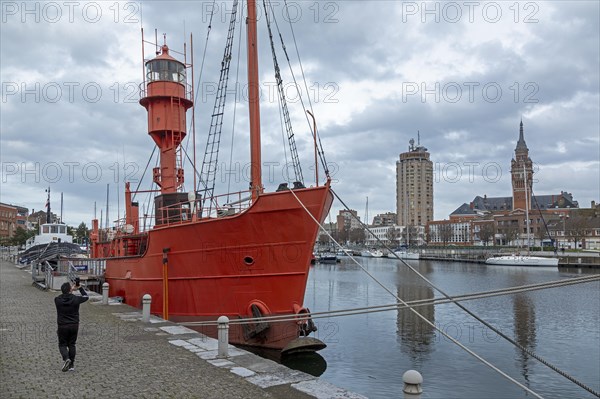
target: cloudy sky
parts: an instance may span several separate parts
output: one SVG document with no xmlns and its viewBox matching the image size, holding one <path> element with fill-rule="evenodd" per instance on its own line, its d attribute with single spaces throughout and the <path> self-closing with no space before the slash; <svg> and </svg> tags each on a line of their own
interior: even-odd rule
<svg viewBox="0 0 600 399">
<path fill-rule="evenodd" d="M 395 210 L 395 163 L 419 131 L 421 144 L 429 149 L 434 166 L 435 219 L 441 219 L 476 195 L 511 196 L 510 161 L 518 138 L 519 122 L 523 119 L 527 144 L 536 168 L 535 194 L 571 192 L 582 207 L 600 199 L 600 188 L 599 5 L 598 1 L 502 2 L 304 1 L 272 2 L 272 11 L 286 45 L 295 75 L 300 81 L 306 107 L 310 96 L 336 192 L 363 217 L 367 195 L 370 215 Z M 106 185 L 110 184 L 110 218 L 115 219 L 124 197 L 116 198 L 126 179 L 138 186 L 154 144 L 147 134 L 146 111 L 139 105 L 137 88 L 142 79 L 141 26 L 149 40 L 166 33 L 170 48 L 182 51 L 192 32 L 196 83 L 201 79 L 196 104 L 197 150 L 201 161 L 233 2 L 188 1 L 116 2 L 1 2 L 1 152 L 2 174 L 0 201 L 40 210 L 45 202 L 44 188 L 51 186 L 55 211 L 62 191 L 65 197 L 65 221 L 73 225 L 92 219 L 95 200 L 99 209 L 105 207 Z M 236 32 L 230 87 L 228 113 L 223 131 L 217 192 L 227 191 L 226 170 L 233 171 L 232 190 L 247 189 L 248 139 L 244 56 L 237 73 L 239 37 Z M 271 166 L 264 173 L 265 188 L 272 191 L 284 179 L 285 160 L 272 60 L 261 2 L 259 38 L 261 52 L 263 161 Z M 302 105 L 291 81 L 288 65 L 279 41 L 275 41 L 306 182 L 312 185 L 312 141 Z M 290 25 L 294 33 L 308 88 L 304 85 Z M 191 189 L 192 170 L 186 161 L 187 189 Z M 216 5 L 206 47 L 212 5 Z M 140 188 L 150 189 L 147 172 Z M 332 216 L 342 207 L 335 203 Z M 232 114 L 236 110 L 235 130 Z"/>
</svg>

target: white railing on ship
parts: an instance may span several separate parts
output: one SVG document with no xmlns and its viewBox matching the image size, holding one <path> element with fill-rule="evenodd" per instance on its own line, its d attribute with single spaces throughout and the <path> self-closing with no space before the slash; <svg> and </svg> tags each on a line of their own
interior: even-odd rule
<svg viewBox="0 0 600 399">
<path fill-rule="evenodd" d="M 156 218 L 157 214 L 161 216 L 162 226 L 189 222 L 196 210 L 198 219 L 218 218 L 236 215 L 247 209 L 251 204 L 251 191 L 241 191 L 238 192 L 214 196 L 205 200 L 200 198 L 193 201 L 188 201 L 160 208 L 153 213 L 148 214 L 144 214 L 138 218 L 139 228 L 140 234 L 152 229 L 155 225 Z M 125 230 L 126 222 L 125 218 L 120 218 L 114 221 L 113 227 L 108 229 L 104 228 L 100 228 L 100 242 L 108 241 L 115 237 L 118 232 Z M 220 201 L 224 205 L 219 205 Z M 203 203 L 208 206 L 202 206 Z"/>
<path fill-rule="evenodd" d="M 251 201 L 250 191 L 241 191 L 241 192 L 219 195 L 206 200 L 200 199 L 176 204 L 160 208 L 155 212 L 160 216 L 163 221 L 162 225 L 181 224 L 189 221 L 196 210 L 199 219 L 218 218 L 236 215 L 249 208 Z M 140 231 L 146 231 L 152 228 L 156 219 L 156 214 L 147 214 L 139 218 Z M 117 228 L 124 226 L 124 219 L 119 219 Z M 218 205 L 220 202 L 226 202 L 222 205 Z M 203 207 L 202 203 L 209 204 Z"/>
</svg>

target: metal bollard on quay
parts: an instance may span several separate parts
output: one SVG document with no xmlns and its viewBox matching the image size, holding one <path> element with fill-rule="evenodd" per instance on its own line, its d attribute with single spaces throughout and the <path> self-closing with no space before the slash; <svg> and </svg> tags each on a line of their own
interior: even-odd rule
<svg viewBox="0 0 600 399">
<path fill-rule="evenodd" d="M 109 291 L 109 283 L 104 282 L 102 286 L 102 305 L 108 305 Z"/>
<path fill-rule="evenodd" d="M 145 294 L 142 299 L 142 322 L 145 323 L 149 323 L 150 321 L 150 311 L 152 299 L 151 295 L 147 294 Z"/>
<path fill-rule="evenodd" d="M 218 353 L 217 358 L 228 358 L 228 341 L 229 319 L 227 316 L 220 316 L 217 321 L 218 323 Z"/>
</svg>

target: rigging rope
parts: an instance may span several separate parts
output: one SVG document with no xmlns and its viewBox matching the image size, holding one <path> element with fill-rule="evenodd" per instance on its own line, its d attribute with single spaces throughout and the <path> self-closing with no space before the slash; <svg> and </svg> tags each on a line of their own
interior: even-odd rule
<svg viewBox="0 0 600 399">
<path fill-rule="evenodd" d="M 294 169 L 295 181 L 304 184 L 303 176 L 296 145 L 292 126 L 283 86 L 283 82 L 274 44 L 271 26 L 271 19 L 269 11 L 267 8 L 266 0 L 263 0 L 263 4 L 269 36 L 275 74 L 276 82 L 278 90 L 280 108 L 283 112 L 283 116 L 292 160 L 292 164 Z M 273 20 L 276 21 L 275 13 L 273 11 L 272 16 Z M 269 0 L 270 7 L 272 11 L 274 10 L 271 3 Z"/>
<path fill-rule="evenodd" d="M 194 168 L 194 172 L 196 173 L 197 177 L 202 184 L 204 185 L 206 191 L 206 183 L 202 180 L 198 171 Z M 218 207 L 217 200 L 215 197 L 211 197 L 211 203 L 215 205 L 215 209 Z M 183 151 L 187 159 L 191 162 L 193 162 L 192 161 L 188 153 L 184 150 Z"/>
<path fill-rule="evenodd" d="M 133 194 L 132 201 L 135 199 L 138 191 L 144 178 L 147 171 L 150 163 L 153 157 L 157 147 L 155 146 L 153 146 L 153 150 L 149 158 L 143 173 L 137 186 L 136 189 Z"/>
<path fill-rule="evenodd" d="M 201 91 L 200 88 L 202 81 L 202 77 L 206 56 L 209 41 L 209 37 L 212 29 L 212 25 L 213 17 L 215 13 L 216 6 L 216 0 L 213 0 L 209 22 L 207 29 L 207 35 L 205 40 L 205 44 L 203 54 L 198 80 L 197 87 L 194 98 L 194 105 L 197 101 L 198 97 Z M 189 144 L 190 138 L 188 135 L 185 148 L 186 152 Z M 189 129 L 192 130 L 192 125 L 195 121 L 190 121 Z M 197 173 L 196 167 L 192 161 L 193 168 Z"/>
<path fill-rule="evenodd" d="M 214 104 L 210 127 L 201 171 L 202 178 L 206 183 L 202 200 L 203 207 L 207 200 L 213 197 L 218 163 L 218 158 L 226 101 L 230 66 L 231 62 L 238 5 L 238 0 L 234 0 L 231 18 L 230 20 L 228 33 L 221 66 L 220 78 Z M 212 208 L 212 202 L 211 200 L 208 213 L 210 213 Z"/>
<path fill-rule="evenodd" d="M 236 77 L 234 95 L 234 103 L 232 127 L 231 137 L 231 141 L 229 161 L 229 167 L 231 171 L 233 164 L 233 158 L 234 144 L 235 134 L 236 120 L 238 99 L 239 75 L 240 65 L 241 41 L 243 29 L 240 27 L 239 31 L 238 44 L 237 64 L 236 69 Z M 227 189 L 227 204 L 230 200 L 231 184 L 231 173 L 227 173 L 227 180 L 228 184 Z M 242 0 L 241 5 L 241 9 L 244 10 L 244 1 Z"/>
<path fill-rule="evenodd" d="M 315 115 L 312 103 L 310 96 L 305 74 L 298 47 L 292 22 L 292 18 L 290 18 L 287 0 L 284 0 L 284 7 L 286 11 L 287 20 L 289 23 L 292 36 L 304 84 L 310 108 L 312 114 Z M 325 155 L 318 130 L 313 132 L 313 125 L 305 112 L 305 116 L 310 130 L 317 137 L 318 143 L 318 155 L 324 169 L 325 174 L 327 178 L 330 178 L 329 168 L 325 158 Z M 277 21 L 275 20 L 276 25 L 284 52 L 294 81 L 295 87 L 299 87 L 292 67 L 290 59 L 288 55 L 287 50 L 284 44 L 282 35 L 279 29 Z M 303 109 L 306 109 L 301 93 L 299 91 L 299 96 Z"/>
<path fill-rule="evenodd" d="M 533 188 L 531 188 L 531 197 L 535 203 L 536 207 L 539 212 L 544 225 L 544 227 L 549 238 L 551 239 L 552 245 L 554 249 L 555 254 L 556 256 L 557 247 L 554 242 L 555 240 L 551 237 L 549 229 L 545 219 L 542 213 L 538 202 L 533 192 Z M 540 244 L 542 248 L 543 246 L 543 236 L 540 241 L 541 241 Z M 529 237 L 529 231 L 527 234 L 528 234 Z"/>
</svg>

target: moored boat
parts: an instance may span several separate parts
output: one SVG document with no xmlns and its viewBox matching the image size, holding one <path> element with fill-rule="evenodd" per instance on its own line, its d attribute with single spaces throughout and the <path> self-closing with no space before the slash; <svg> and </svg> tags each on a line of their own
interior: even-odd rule
<svg viewBox="0 0 600 399">
<path fill-rule="evenodd" d="M 215 322 L 221 315 L 233 320 L 252 318 L 256 319 L 246 324 L 231 324 L 229 332 L 230 343 L 281 350 L 298 350 L 298 339 L 316 330 L 303 305 L 313 247 L 318 231 L 317 221 L 322 223 L 330 208 L 333 198 L 328 174 L 325 182 L 308 188 L 298 179 L 290 188 L 285 182 L 274 192 L 265 192 L 261 178 L 260 114 L 258 90 L 258 68 L 256 32 L 256 1 L 247 1 L 249 118 L 250 132 L 250 191 L 217 196 L 213 194 L 217 161 L 214 146 L 218 141 L 213 128 L 223 121 L 220 102 L 227 90 L 226 82 L 218 87 L 224 91 L 216 97 L 214 115 L 219 121 L 211 124 L 201 176 L 202 190 L 198 190 L 194 175 L 194 191 L 183 192 L 184 172 L 181 166 L 180 145 L 187 133 L 186 111 L 192 108 L 194 96 L 187 83 L 186 72 L 191 66 L 172 57 L 165 41 L 154 59 L 144 60 L 145 70 L 141 103 L 148 111 L 148 132 L 160 151 L 160 167 L 154 168 L 153 181 L 161 190 L 154 200 L 154 227 L 145 231 L 139 220 L 139 205 L 132 200 L 132 192 L 127 182 L 125 191 L 125 218 L 109 236 L 99 229 L 98 220 L 92 220 L 91 257 L 106 259 L 105 279 L 110 284 L 110 296 L 122 296 L 124 303 L 141 308 L 142 296 L 149 293 L 153 297 L 151 312 L 171 321 L 187 323 L 200 322 Z M 223 78 L 231 60 L 231 47 L 228 43 L 221 65 Z M 193 328 L 216 337 L 216 326 L 212 324 Z M 285 322 L 266 321 L 265 316 L 290 315 Z M 318 350 L 325 345 L 315 345 L 314 339 L 306 346 Z M 236 25 L 234 11 L 230 27 Z M 230 28 L 228 42 L 233 34 Z"/>
<path fill-rule="evenodd" d="M 559 258 L 553 258 L 541 257 L 525 255 L 517 255 L 513 254 L 511 255 L 507 255 L 491 257 L 486 259 L 485 263 L 492 265 L 502 265 L 525 266 L 558 266 Z"/>
<path fill-rule="evenodd" d="M 318 262 L 324 264 L 334 264 L 339 262 L 340 261 L 335 253 L 327 252 L 323 253 L 321 253 L 318 258 Z"/>
<path fill-rule="evenodd" d="M 360 251 L 360 255 L 363 257 L 373 257 L 378 258 L 383 257 L 383 252 L 376 249 L 366 250 L 367 249 Z"/>
<path fill-rule="evenodd" d="M 40 224 L 38 234 L 28 239 L 25 244 L 25 250 L 19 254 L 19 262 L 22 264 L 28 264 L 34 262 L 54 261 L 61 257 L 69 257 L 80 256 L 85 253 L 77 244 L 73 244 L 73 237 L 67 231 L 67 224 L 52 221 L 50 209 L 50 189 L 45 190 L 48 194 L 46 205 L 46 223 Z"/>
<path fill-rule="evenodd" d="M 419 260 L 420 258 L 420 254 L 415 252 L 411 252 L 406 250 L 398 250 L 394 251 L 394 253 L 398 258 L 402 259 L 415 260 Z M 390 255 L 391 258 L 395 257 Z"/>
</svg>

